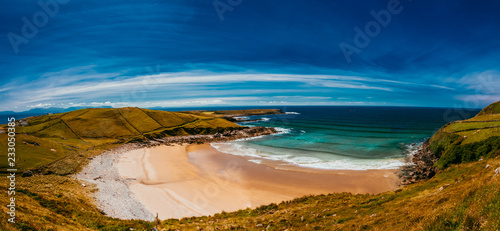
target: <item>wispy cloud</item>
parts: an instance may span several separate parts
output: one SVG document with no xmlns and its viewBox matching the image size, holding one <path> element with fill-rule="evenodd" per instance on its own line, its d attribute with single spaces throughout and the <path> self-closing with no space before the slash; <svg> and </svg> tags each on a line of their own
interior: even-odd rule
<svg viewBox="0 0 500 231">
<path fill-rule="evenodd" d="M 499 101 L 500 99 L 500 72 L 493 70 L 490 70 L 482 72 L 474 73 L 466 75 L 456 81 L 457 84 L 468 90 L 466 93 L 461 93 L 456 96 L 457 99 L 464 102 L 464 107 L 481 107 L 492 102 Z"/>
<path fill-rule="evenodd" d="M 301 103 L 298 99 L 303 100 L 330 100 L 332 96 L 324 96 L 334 89 L 345 90 L 370 91 L 402 91 L 406 85 L 413 85 L 409 83 L 355 76 L 327 75 L 266 74 L 262 73 L 248 74 L 244 73 L 226 74 L 191 72 L 165 73 L 132 77 L 119 77 L 119 73 L 102 74 L 90 72 L 89 78 L 85 78 L 81 68 L 45 74 L 44 79 L 28 83 L 24 86 L 8 92 L 9 97 L 15 100 L 17 106 L 25 106 L 32 107 L 43 105 L 63 104 L 68 105 L 76 100 L 81 101 L 78 105 L 93 106 L 109 106 L 146 104 L 155 106 L 176 105 L 176 101 L 181 104 L 187 100 L 192 104 L 212 104 L 235 103 L 236 100 L 229 100 L 232 96 L 239 97 L 237 101 L 244 104 L 254 97 L 263 97 L 271 99 L 287 92 L 287 97 L 295 100 L 289 103 Z M 215 95 L 224 96 L 214 101 L 208 98 Z M 108 104 L 101 104 L 91 103 L 101 99 Z M 309 95 L 297 97 L 299 92 L 305 92 Z M 200 100 L 193 100 L 193 98 L 204 98 Z M 148 103 L 150 102 L 164 102 L 162 103 Z"/>
</svg>

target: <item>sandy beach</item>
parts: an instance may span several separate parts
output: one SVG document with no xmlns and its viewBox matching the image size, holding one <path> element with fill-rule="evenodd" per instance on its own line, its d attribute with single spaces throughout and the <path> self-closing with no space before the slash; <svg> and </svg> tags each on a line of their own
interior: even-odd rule
<svg viewBox="0 0 500 231">
<path fill-rule="evenodd" d="M 372 170 L 360 171 L 338 170 L 319 170 L 302 168 L 291 166 L 276 168 L 280 163 L 268 162 L 264 164 L 253 163 L 241 157 L 220 152 L 208 144 L 200 145 L 185 145 L 161 146 L 138 149 L 122 153 L 114 165 L 120 177 L 129 183 L 130 194 L 149 212 L 154 215 L 158 214 L 160 219 L 189 217 L 194 216 L 210 215 L 223 211 L 229 212 L 247 208 L 252 208 L 271 203 L 277 203 L 306 195 L 326 194 L 336 192 L 369 193 L 376 193 L 392 190 L 398 185 L 398 179 L 395 174 L 396 170 Z"/>
</svg>

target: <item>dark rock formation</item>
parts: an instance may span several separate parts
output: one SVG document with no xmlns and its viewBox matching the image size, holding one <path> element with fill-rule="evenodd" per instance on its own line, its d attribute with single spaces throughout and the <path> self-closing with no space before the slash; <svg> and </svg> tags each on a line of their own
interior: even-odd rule
<svg viewBox="0 0 500 231">
<path fill-rule="evenodd" d="M 147 145 L 174 144 L 180 144 L 184 143 L 193 144 L 198 144 L 214 142 L 222 142 L 253 137 L 273 134 L 278 132 L 274 128 L 266 127 L 247 127 L 242 129 L 226 131 L 218 133 L 203 135 L 172 136 L 162 138 L 158 138 L 146 141 L 139 142 Z"/>
<path fill-rule="evenodd" d="M 438 170 L 434 165 L 439 158 L 429 149 L 429 140 L 425 141 L 421 148 L 418 152 L 411 156 L 409 156 L 407 161 L 410 163 L 402 168 L 399 174 L 403 184 L 409 184 L 432 178 L 436 174 Z"/>
</svg>

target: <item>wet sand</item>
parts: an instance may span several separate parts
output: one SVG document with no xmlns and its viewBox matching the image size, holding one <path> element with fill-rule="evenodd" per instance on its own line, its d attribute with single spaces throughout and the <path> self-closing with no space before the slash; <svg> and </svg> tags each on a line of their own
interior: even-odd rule
<svg viewBox="0 0 500 231">
<path fill-rule="evenodd" d="M 122 154 L 116 165 L 119 175 L 129 182 L 129 187 L 132 194 L 148 211 L 162 219 L 209 215 L 224 211 L 228 212 L 248 208 L 252 208 L 271 203 L 276 203 L 307 195 L 326 194 L 336 192 L 369 193 L 373 194 L 395 189 L 399 181 L 395 174 L 396 170 L 320 170 L 283 165 L 279 162 L 264 161 L 265 164 L 258 164 L 241 157 L 220 152 L 208 144 L 196 145 L 159 146 L 134 150 Z"/>
</svg>

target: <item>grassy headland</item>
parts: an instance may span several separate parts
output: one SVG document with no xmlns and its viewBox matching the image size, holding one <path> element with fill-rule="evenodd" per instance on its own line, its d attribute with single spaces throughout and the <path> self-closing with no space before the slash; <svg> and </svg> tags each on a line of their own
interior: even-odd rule
<svg viewBox="0 0 500 231">
<path fill-rule="evenodd" d="M 177 136 L 199 134 L 208 134 L 241 129 L 242 127 L 224 119 L 208 115 L 203 116 L 177 112 L 159 111 L 136 108 L 120 108 L 116 109 L 106 108 L 95 108 L 91 109 L 84 109 L 63 113 L 26 118 L 27 126 L 16 126 L 16 148 L 18 153 L 17 168 L 22 171 L 29 170 L 42 170 L 46 172 L 52 172 L 61 175 L 74 173 L 77 168 L 87 157 L 92 156 L 106 150 L 128 142 L 136 142 L 168 136 Z M 0 149 L 7 150 L 7 134 L 3 132 L 0 136 Z M 5 171 L 7 163 L 3 161 L 0 165 L 0 171 Z M 7 159 L 6 152 L 1 152 L 0 158 Z"/>
<path fill-rule="evenodd" d="M 478 115 L 470 119 L 461 121 L 456 121 L 448 124 L 439 130 L 429 141 L 429 147 L 439 160 L 437 161 L 436 166 L 440 169 L 444 169 L 454 164 L 476 161 L 482 158 L 491 158 L 500 155 L 500 102 L 496 102 L 483 109 Z"/>
</svg>

